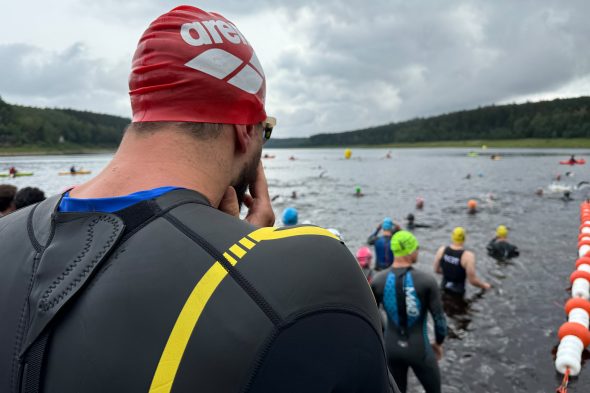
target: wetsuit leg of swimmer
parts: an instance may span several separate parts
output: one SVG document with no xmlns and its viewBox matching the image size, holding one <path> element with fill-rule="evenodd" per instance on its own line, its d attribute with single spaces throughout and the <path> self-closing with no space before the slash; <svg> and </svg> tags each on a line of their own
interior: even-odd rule
<svg viewBox="0 0 590 393">
<path fill-rule="evenodd" d="M 411 365 L 412 370 L 424 388 L 426 393 L 441 393 L 441 379 L 439 366 L 437 361 L 433 355 L 428 355 L 425 360 Z"/>
<path fill-rule="evenodd" d="M 398 359 L 394 360 L 388 359 L 388 363 L 389 369 L 401 393 L 406 393 L 407 387 L 407 378 L 408 374 L 409 364 L 405 362 Z"/>
</svg>

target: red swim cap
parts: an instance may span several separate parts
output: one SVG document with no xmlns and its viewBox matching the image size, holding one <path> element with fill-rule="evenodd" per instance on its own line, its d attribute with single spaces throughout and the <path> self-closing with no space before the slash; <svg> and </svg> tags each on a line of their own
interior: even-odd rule
<svg viewBox="0 0 590 393">
<path fill-rule="evenodd" d="M 129 82 L 133 122 L 153 122 L 160 121 L 241 124 L 256 124 L 266 119 L 264 105 L 266 88 L 264 72 L 250 44 L 232 23 L 219 14 L 209 13 L 191 6 L 180 6 L 157 18 L 144 33 L 140 40 L 134 56 Z"/>
</svg>

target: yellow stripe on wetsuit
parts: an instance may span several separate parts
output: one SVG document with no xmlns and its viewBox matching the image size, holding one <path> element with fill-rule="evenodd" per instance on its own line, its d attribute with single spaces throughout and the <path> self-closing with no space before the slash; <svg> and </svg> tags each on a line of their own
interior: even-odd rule
<svg viewBox="0 0 590 393">
<path fill-rule="evenodd" d="M 185 303 L 177 319 L 166 344 L 153 377 L 149 393 L 169 393 L 171 389 L 183 355 L 189 340 L 207 303 L 216 289 L 229 272 L 216 260 L 215 262 L 197 283 Z M 233 266 L 260 242 L 298 236 L 313 235 L 330 237 L 339 240 L 334 234 L 322 228 L 316 227 L 300 227 L 284 229 L 268 228 L 259 229 L 249 234 L 249 239 L 245 237 L 240 240 L 223 253 L 224 258 Z"/>
</svg>

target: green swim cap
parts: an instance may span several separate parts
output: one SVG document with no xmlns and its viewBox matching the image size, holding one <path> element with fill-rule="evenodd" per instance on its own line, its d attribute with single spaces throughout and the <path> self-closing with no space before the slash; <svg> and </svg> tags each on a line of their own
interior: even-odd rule
<svg viewBox="0 0 590 393">
<path fill-rule="evenodd" d="M 391 239 L 391 249 L 395 257 L 401 257 L 406 256 L 411 254 L 418 249 L 419 243 L 415 236 L 411 233 L 407 231 L 402 230 L 395 233 Z"/>
</svg>

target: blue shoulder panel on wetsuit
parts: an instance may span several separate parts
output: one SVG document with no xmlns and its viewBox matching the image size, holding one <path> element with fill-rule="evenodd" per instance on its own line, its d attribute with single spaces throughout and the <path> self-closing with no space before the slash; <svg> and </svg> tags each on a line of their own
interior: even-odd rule
<svg viewBox="0 0 590 393">
<path fill-rule="evenodd" d="M 406 310 L 407 314 L 408 328 L 413 326 L 420 319 L 421 303 L 417 295 L 412 276 L 410 270 L 405 274 L 404 283 L 404 289 L 406 297 Z M 396 295 L 395 279 L 395 275 L 393 272 L 389 272 L 385 285 L 383 299 L 383 304 L 389 319 L 399 326 L 399 319 Z"/>
<path fill-rule="evenodd" d="M 64 196 L 59 206 L 58 210 L 62 212 L 101 212 L 112 213 L 125 208 L 142 201 L 152 199 L 160 196 L 175 189 L 179 189 L 180 187 L 167 186 L 146 190 L 140 191 L 128 195 L 122 196 L 103 198 L 71 198 L 68 191 Z"/>
<path fill-rule="evenodd" d="M 408 319 L 408 327 L 411 327 L 419 320 L 421 311 L 421 303 L 417 295 L 412 276 L 410 271 L 408 271 L 405 276 L 404 284 L 404 288 L 406 296 L 406 307 Z"/>
</svg>

